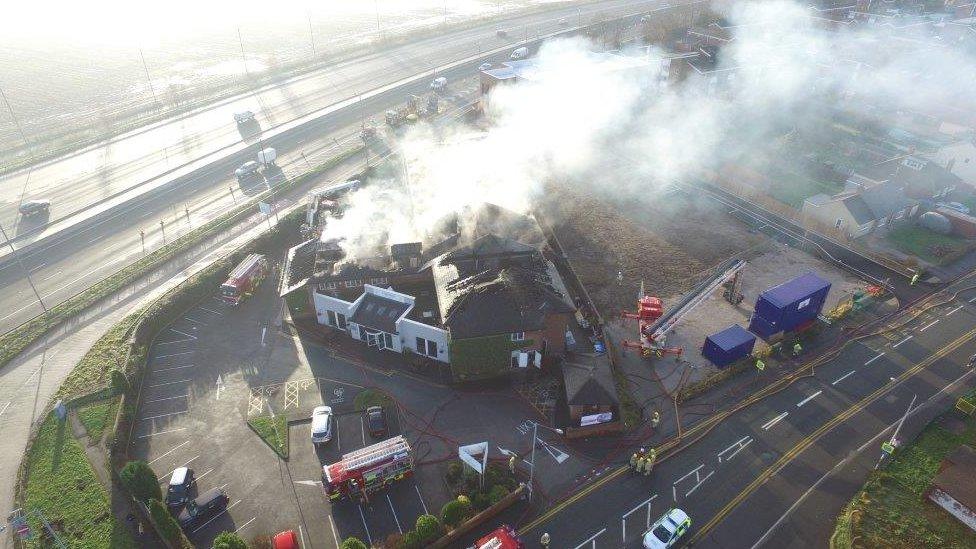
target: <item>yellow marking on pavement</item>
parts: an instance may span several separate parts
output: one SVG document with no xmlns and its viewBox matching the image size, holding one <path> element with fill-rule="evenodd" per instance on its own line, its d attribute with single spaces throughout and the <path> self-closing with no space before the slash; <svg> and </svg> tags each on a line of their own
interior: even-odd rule
<svg viewBox="0 0 976 549">
<path fill-rule="evenodd" d="M 736 507 L 759 488 L 763 484 L 780 471 L 801 453 L 808 448 L 829 431 L 841 423 L 849 419 L 880 398 L 900 383 L 914 375 L 955 350 L 976 336 L 976 328 L 928 357 L 900 375 L 892 382 L 885 384 L 869 395 L 836 416 L 799 442 L 771 466 L 765 470 L 752 482 L 731 500 L 707 523 L 698 530 L 689 542 L 693 543 L 704 536 L 720 522 Z"/>
</svg>

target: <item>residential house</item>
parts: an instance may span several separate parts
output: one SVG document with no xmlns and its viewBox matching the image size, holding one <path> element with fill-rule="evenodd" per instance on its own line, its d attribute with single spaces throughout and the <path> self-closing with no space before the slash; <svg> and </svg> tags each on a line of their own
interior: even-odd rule
<svg viewBox="0 0 976 549">
<path fill-rule="evenodd" d="M 593 355 L 579 354 L 562 364 L 564 397 L 566 404 L 565 408 L 557 407 L 556 419 L 557 425 L 565 431 L 568 438 L 576 436 L 588 436 L 597 433 L 619 430 L 622 424 L 619 420 L 619 399 L 613 379 L 607 355 Z"/>
<path fill-rule="evenodd" d="M 961 183 L 961 179 L 938 164 L 916 155 L 908 155 L 891 159 L 859 169 L 845 184 L 845 191 L 863 192 L 880 184 L 885 184 L 901 189 L 908 198 L 931 201 L 943 200 Z"/>
<path fill-rule="evenodd" d="M 929 489 L 926 493 L 928 499 L 955 517 L 972 530 L 976 530 L 976 452 L 969 445 L 962 445 L 947 455 L 941 464 L 939 473 L 935 476 Z"/>
<path fill-rule="evenodd" d="M 918 214 L 918 200 L 912 199 L 906 196 L 904 183 L 899 180 L 885 179 L 879 181 L 856 173 L 851 175 L 845 183 L 845 191 L 832 196 L 819 194 L 804 200 L 801 211 L 804 218 L 825 227 L 831 227 L 844 233 L 850 239 L 862 237 L 876 229 L 908 220 Z"/>
<path fill-rule="evenodd" d="M 976 144 L 970 140 L 961 140 L 942 147 L 937 151 L 926 156 L 928 160 L 959 179 L 959 183 L 968 186 L 970 191 L 976 191 Z"/>
</svg>

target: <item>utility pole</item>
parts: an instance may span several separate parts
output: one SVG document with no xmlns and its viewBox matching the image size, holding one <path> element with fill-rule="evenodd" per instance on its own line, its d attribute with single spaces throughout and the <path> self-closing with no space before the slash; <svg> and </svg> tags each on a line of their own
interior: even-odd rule
<svg viewBox="0 0 976 549">
<path fill-rule="evenodd" d="M 18 254 L 1 223 L 0 226 L 0 232 L 11 250 L 11 254 L 17 259 L 18 263 L 25 272 L 27 281 L 32 289 L 38 302 L 41 306 L 43 311 L 47 313 L 47 309 L 36 287 L 33 282 L 30 272 L 23 263 L 20 254 Z"/>
<path fill-rule="evenodd" d="M 236 204 L 236 197 L 234 193 L 234 189 L 232 185 L 228 187 L 234 203 Z"/>
<path fill-rule="evenodd" d="M 142 228 L 141 230 L 140 228 L 139 233 L 141 241 L 141 245 L 143 254 L 145 255 L 146 251 L 145 246 L 145 232 Z"/>
<path fill-rule="evenodd" d="M 531 500 L 534 493 L 533 484 L 535 465 L 535 460 L 536 446 L 539 441 L 537 436 L 538 432 L 539 422 L 528 420 L 533 422 L 533 434 L 532 447 L 530 461 L 530 476 L 528 484 L 529 490 L 529 500 Z M 545 428 L 557 434 L 561 435 L 565 432 L 560 429 L 543 426 Z"/>
<path fill-rule="evenodd" d="M 374 0 L 374 6 L 376 19 L 377 33 L 377 37 L 379 39 L 381 31 L 380 20 L 380 16 L 378 6 L 378 0 Z"/>
<path fill-rule="evenodd" d="M 162 235 L 163 243 L 166 244 L 165 230 L 164 227 L 164 220 L 160 220 L 159 224 L 160 224 L 161 231 Z"/>
<path fill-rule="evenodd" d="M 314 35 L 312 23 L 311 16 L 310 12 L 306 12 L 309 30 L 310 40 L 312 55 L 314 58 L 316 55 L 316 51 L 314 39 Z"/>
<path fill-rule="evenodd" d="M 915 394 L 906 411 L 900 420 L 887 444 L 894 446 L 896 442 L 899 431 L 910 413 L 917 398 L 917 394 Z M 891 455 L 884 451 L 883 451 L 874 469 L 877 470 L 886 456 Z"/>
<path fill-rule="evenodd" d="M 144 55 L 142 48 L 139 49 L 140 56 L 144 69 L 155 107 L 159 110 L 160 106 L 157 97 L 155 93 L 150 74 Z"/>
<path fill-rule="evenodd" d="M 359 100 L 361 111 L 361 137 L 363 141 L 364 148 L 363 146 L 365 170 L 369 171 L 369 161 L 368 142 L 366 132 L 366 114 L 364 100 L 361 94 Z"/>
<path fill-rule="evenodd" d="M 237 27 L 237 33 L 239 38 L 239 42 L 242 55 L 242 59 L 245 72 L 246 76 L 250 77 L 248 68 L 246 58 L 240 27 Z"/>
<path fill-rule="evenodd" d="M 1 87 L 0 90 L 0 97 L 2 97 L 10 115 L 15 124 L 24 143 L 27 147 L 30 155 L 33 157 L 32 143 L 28 139 L 18 119 L 14 113 L 10 104 Z"/>
</svg>

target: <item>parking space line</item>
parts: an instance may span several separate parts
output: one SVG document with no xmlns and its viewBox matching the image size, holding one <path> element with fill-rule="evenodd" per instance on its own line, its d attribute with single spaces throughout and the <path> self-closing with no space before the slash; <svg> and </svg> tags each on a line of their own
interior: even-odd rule
<svg viewBox="0 0 976 549">
<path fill-rule="evenodd" d="M 341 545 L 338 539 L 337 531 L 335 527 L 333 518 L 330 513 L 328 516 L 330 526 L 334 539 L 337 549 Z M 301 532 L 301 525 L 300 530 Z"/>
<path fill-rule="evenodd" d="M 154 459 L 148 462 L 148 465 L 151 465 L 157 461 L 165 457 L 183 446 L 191 442 L 188 440 L 176 446 L 170 450 Z"/>
<path fill-rule="evenodd" d="M 207 324 L 200 321 L 187 316 L 186 315 L 183 319 L 188 321 L 199 325 L 206 326 L 207 326 Z"/>
<path fill-rule="evenodd" d="M 251 519 L 247 521 L 233 532 L 237 533 L 244 529 L 245 528 L 249 525 L 255 520 L 256 520 L 256 516 Z"/>
<path fill-rule="evenodd" d="M 170 385 L 182 383 L 186 383 L 191 381 L 193 381 L 189 379 L 186 379 L 177 381 L 170 382 L 166 382 L 147 386 L 148 388 L 152 388 L 165 386 Z"/>
<path fill-rule="evenodd" d="M 976 297 L 969 299 L 969 303 L 976 303 Z"/>
<path fill-rule="evenodd" d="M 865 366 L 869 365 L 878 359 L 885 355 L 885 354 L 886 353 L 882 352 L 877 355 L 866 362 L 864 364 Z"/>
<path fill-rule="evenodd" d="M 173 344 L 182 343 L 193 341 L 193 339 L 181 339 L 179 340 L 175 340 L 171 341 L 161 342 L 154 343 L 154 346 L 161 346 Z"/>
<path fill-rule="evenodd" d="M 963 308 L 963 307 L 964 306 L 960 305 L 955 308 L 948 312 L 947 312 L 945 316 L 949 316 L 953 314 L 959 310 Z"/>
<path fill-rule="evenodd" d="M 906 342 L 913 338 L 913 335 L 910 335 L 905 338 L 897 343 L 893 344 L 891 348 L 896 348 Z"/>
<path fill-rule="evenodd" d="M 360 416 L 360 418 L 362 437 L 363 446 L 365 447 L 366 445 L 366 441 L 365 430 L 364 421 L 362 416 Z"/>
<path fill-rule="evenodd" d="M 369 546 L 372 546 L 372 539 L 366 521 L 365 516 L 363 512 L 361 504 L 357 503 L 357 507 L 364 527 L 368 542 Z"/>
<path fill-rule="evenodd" d="M 831 383 L 832 386 L 837 384 L 845 379 L 855 373 L 855 370 L 853 370 L 835 380 Z"/>
<path fill-rule="evenodd" d="M 159 402 L 176 399 L 181 398 L 187 398 L 189 394 L 182 394 L 184 395 L 180 395 L 171 397 L 167 397 L 150 400 L 145 401 L 146 404 Z"/>
<path fill-rule="evenodd" d="M 391 499 L 387 493 L 386 498 L 398 529 L 402 535 L 403 531 L 393 505 Z"/>
<path fill-rule="evenodd" d="M 222 313 L 218 311 L 204 307 L 200 306 L 199 309 L 212 313 L 219 315 L 222 315 Z"/>
<path fill-rule="evenodd" d="M 779 415 L 773 418 L 761 427 L 764 430 L 768 430 L 788 415 L 789 412 L 784 412 Z"/>
<path fill-rule="evenodd" d="M 195 477 L 193 481 L 194 485 L 196 483 L 202 478 L 208 474 L 214 471 L 214 468 L 210 468 L 210 469 L 203 473 Z"/>
<path fill-rule="evenodd" d="M 942 319 L 937 319 L 921 328 L 919 331 L 922 332 L 926 331 L 929 328 L 938 323 Z M 948 315 L 949 314 L 945 315 L 948 316 Z"/>
<path fill-rule="evenodd" d="M 241 502 L 240 499 L 229 506 L 224 510 L 216 515 L 212 518 L 203 524 L 192 531 L 193 535 L 199 531 L 207 526 L 218 518 L 225 514 L 231 509 Z"/>
<path fill-rule="evenodd" d="M 153 359 L 166 358 L 176 356 L 180 356 L 194 353 L 195 351 L 191 350 L 191 351 L 182 352 L 169 354 L 165 355 L 160 355 L 153 357 Z"/>
<path fill-rule="evenodd" d="M 153 369 L 152 372 L 158 373 L 177 370 L 182 369 L 189 368 L 194 366 L 193 364 L 184 365 L 180 366 L 170 367 L 162 369 Z"/>
<path fill-rule="evenodd" d="M 807 403 L 821 394 L 822 394 L 822 390 L 818 390 L 818 391 L 814 393 L 797 403 L 796 407 L 801 407 Z"/>
<path fill-rule="evenodd" d="M 148 438 L 155 435 L 159 435 L 186 430 L 186 427 L 169 430 L 151 433 L 145 435 L 141 435 L 136 438 Z"/>
<path fill-rule="evenodd" d="M 424 510 L 424 514 L 429 514 L 429 512 L 424 500 L 419 489 L 419 486 L 415 483 L 414 485 L 419 499 L 421 503 Z"/>
<path fill-rule="evenodd" d="M 197 337 L 191 334 L 178 330 L 174 328 L 170 328 L 170 331 L 184 336 L 190 339 L 194 340 L 198 339 Z"/>
<path fill-rule="evenodd" d="M 175 412 L 163 414 L 141 418 L 140 421 L 154 420 L 155 419 L 172 416 L 177 415 L 181 415 L 187 413 L 187 410 L 183 410 L 185 411 Z"/>
</svg>

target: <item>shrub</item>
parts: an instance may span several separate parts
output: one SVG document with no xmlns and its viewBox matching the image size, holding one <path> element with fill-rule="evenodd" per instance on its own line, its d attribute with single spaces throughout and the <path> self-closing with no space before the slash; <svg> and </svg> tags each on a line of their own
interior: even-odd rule
<svg viewBox="0 0 976 549">
<path fill-rule="evenodd" d="M 418 517 L 416 524 L 416 533 L 421 544 L 425 544 L 439 537 L 441 533 L 441 525 L 436 516 L 426 514 Z"/>
<path fill-rule="evenodd" d="M 509 489 L 505 486 L 500 484 L 492 487 L 490 491 L 489 496 L 490 504 L 494 505 L 500 501 L 510 493 Z"/>
<path fill-rule="evenodd" d="M 400 549 L 403 545 L 403 535 L 399 533 L 395 532 L 388 535 L 385 540 L 383 546 L 386 549 Z"/>
<path fill-rule="evenodd" d="M 181 539 L 181 531 L 179 525 L 174 517 L 169 512 L 161 501 L 157 499 L 150 499 L 148 505 L 151 518 L 156 525 L 159 533 L 163 537 L 178 546 L 182 546 Z"/>
<path fill-rule="evenodd" d="M 213 549 L 248 549 L 248 546 L 245 540 L 240 536 L 234 532 L 224 531 L 217 535 L 214 539 L 212 546 Z"/>
<path fill-rule="evenodd" d="M 123 485 L 135 498 L 145 502 L 155 499 L 160 500 L 162 496 L 157 476 L 145 461 L 137 460 L 128 462 L 119 473 L 120 479 Z"/>
<path fill-rule="evenodd" d="M 129 388 L 129 383 L 125 373 L 118 369 L 113 369 L 110 373 L 110 381 L 112 389 L 118 394 L 122 394 L 127 392 Z"/>
<path fill-rule="evenodd" d="M 475 510 L 480 511 L 487 509 L 491 504 L 490 498 L 488 493 L 480 491 L 473 494 L 471 499 L 472 501 L 472 505 Z"/>
<path fill-rule="evenodd" d="M 457 462 L 453 462 L 448 465 L 446 476 L 447 482 L 453 485 L 457 483 L 460 479 L 463 472 L 462 465 Z"/>
<path fill-rule="evenodd" d="M 459 496 L 458 499 L 450 501 L 443 506 L 441 512 L 441 520 L 446 526 L 455 527 L 469 516 L 472 508 L 470 500 L 464 496 Z"/>
<path fill-rule="evenodd" d="M 268 534 L 259 534 L 254 537 L 249 547 L 252 549 L 273 549 L 271 538 Z"/>
<path fill-rule="evenodd" d="M 342 543 L 340 549 L 369 549 L 365 543 L 358 539 L 354 537 L 347 537 Z"/>
<path fill-rule="evenodd" d="M 402 549 L 421 549 L 423 545 L 419 534 L 415 530 L 411 530 L 403 534 L 401 542 Z"/>
</svg>

